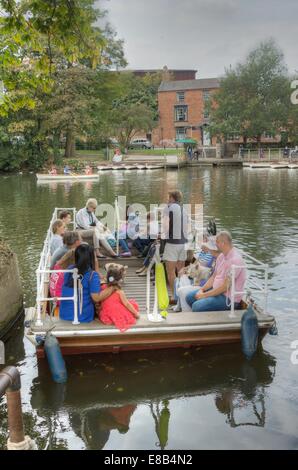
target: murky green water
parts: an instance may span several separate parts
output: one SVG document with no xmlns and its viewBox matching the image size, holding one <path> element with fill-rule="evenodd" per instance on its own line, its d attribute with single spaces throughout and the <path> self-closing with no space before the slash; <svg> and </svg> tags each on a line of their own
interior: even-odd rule
<svg viewBox="0 0 298 470">
<path fill-rule="evenodd" d="M 298 448 L 298 366 L 291 363 L 291 343 L 298 339 L 298 170 L 202 169 L 193 168 L 177 171 L 131 172 L 119 172 L 101 175 L 99 182 L 37 184 L 34 176 L 0 176 L 0 235 L 8 238 L 19 258 L 27 306 L 33 304 L 35 283 L 34 275 L 46 230 L 54 207 L 81 207 L 89 196 L 95 197 L 100 201 L 113 202 L 116 194 L 126 195 L 129 202 L 159 202 L 166 199 L 168 189 L 180 188 L 184 193 L 186 202 L 203 203 L 205 212 L 220 219 L 221 226 L 230 229 L 239 247 L 270 265 L 270 286 L 269 309 L 277 318 L 279 333 L 277 337 L 267 336 L 263 342 L 263 350 L 249 363 L 244 360 L 239 346 L 220 347 L 198 350 L 127 353 L 118 355 L 85 356 L 67 359 L 69 379 L 65 386 L 52 384 L 45 362 L 38 367 L 33 348 L 23 337 L 22 327 L 17 328 L 7 346 L 8 363 L 19 365 L 22 375 L 22 390 L 27 433 L 36 439 L 40 448 L 99 449 L 152 449 L 251 448 Z M 0 448 L 5 446 L 6 434 L 6 410 L 3 400 L 0 405 Z"/>
</svg>

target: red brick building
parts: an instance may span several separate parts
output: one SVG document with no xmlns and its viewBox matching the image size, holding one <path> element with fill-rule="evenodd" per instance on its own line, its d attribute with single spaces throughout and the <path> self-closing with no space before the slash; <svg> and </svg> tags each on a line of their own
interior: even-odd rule
<svg viewBox="0 0 298 470">
<path fill-rule="evenodd" d="M 153 130 L 152 137 L 152 141 L 155 146 L 164 145 L 168 146 L 175 145 L 177 139 L 181 139 L 188 137 L 196 139 L 200 145 L 210 145 L 216 143 L 210 141 L 210 137 L 208 131 L 209 114 L 206 108 L 206 102 L 211 98 L 213 93 L 220 87 L 220 81 L 216 78 L 211 78 L 207 79 L 197 79 L 174 81 L 163 81 L 160 86 L 158 92 L 159 120 L 159 124 L 157 128 Z"/>
</svg>

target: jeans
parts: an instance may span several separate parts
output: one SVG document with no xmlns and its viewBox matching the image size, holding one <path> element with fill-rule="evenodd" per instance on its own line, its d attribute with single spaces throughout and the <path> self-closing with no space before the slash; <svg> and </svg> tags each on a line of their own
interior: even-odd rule
<svg viewBox="0 0 298 470">
<path fill-rule="evenodd" d="M 148 252 L 143 262 L 143 265 L 146 267 L 148 267 L 150 264 L 155 253 L 156 249 L 156 245 L 154 244 L 153 243 L 150 247 Z"/>
<path fill-rule="evenodd" d="M 127 243 L 125 239 L 119 239 L 119 245 L 123 251 L 124 252 L 128 252 L 130 251 Z M 116 237 L 114 238 L 109 238 L 108 241 L 111 247 L 114 249 L 116 248 Z"/>
<path fill-rule="evenodd" d="M 186 297 L 186 301 L 191 307 L 193 312 L 217 311 L 223 311 L 230 310 L 232 306 L 227 306 L 227 298 L 223 293 L 219 295 L 198 300 L 194 297 L 200 289 L 190 293 Z M 239 303 L 235 303 L 235 308 L 239 308 Z M 228 303 L 230 303 L 229 298 Z"/>
<path fill-rule="evenodd" d="M 134 245 L 141 254 L 146 247 L 150 244 L 150 239 L 142 239 L 138 237 L 133 242 L 133 247 Z"/>
<path fill-rule="evenodd" d="M 188 298 L 187 297 L 190 293 L 197 292 L 198 288 L 192 285 L 187 286 L 179 287 L 177 293 L 178 294 L 177 309 L 181 308 L 182 312 L 188 312 L 192 311 L 191 306 L 190 307 L 186 300 Z"/>
</svg>

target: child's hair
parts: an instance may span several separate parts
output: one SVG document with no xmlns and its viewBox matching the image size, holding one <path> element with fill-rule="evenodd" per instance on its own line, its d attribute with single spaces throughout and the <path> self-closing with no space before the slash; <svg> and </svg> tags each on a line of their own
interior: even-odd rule
<svg viewBox="0 0 298 470">
<path fill-rule="evenodd" d="M 64 227 L 62 220 L 58 219 L 57 220 L 53 222 L 52 227 L 51 226 L 53 234 L 56 234 L 58 230 L 58 228 L 62 227 L 63 225 Z"/>
<path fill-rule="evenodd" d="M 71 212 L 66 210 L 65 211 L 61 211 L 59 215 L 59 219 L 62 220 L 65 218 L 67 218 L 67 216 L 71 216 Z"/>
<path fill-rule="evenodd" d="M 107 273 L 107 282 L 108 286 L 119 286 L 117 287 L 121 288 L 121 283 L 123 280 L 125 272 L 125 268 L 123 267 L 119 268 L 113 267 L 109 267 Z"/>
</svg>

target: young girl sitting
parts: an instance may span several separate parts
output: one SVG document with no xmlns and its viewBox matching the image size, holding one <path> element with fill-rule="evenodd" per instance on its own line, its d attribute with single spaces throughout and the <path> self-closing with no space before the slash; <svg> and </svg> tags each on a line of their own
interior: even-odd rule
<svg viewBox="0 0 298 470">
<path fill-rule="evenodd" d="M 139 307 L 135 300 L 131 299 L 128 300 L 121 286 L 123 279 L 125 268 L 121 268 L 109 267 L 107 273 L 107 288 L 114 287 L 113 293 L 109 295 L 106 299 L 102 301 L 99 316 L 100 321 L 105 324 L 109 325 L 113 324 L 122 332 L 126 331 L 128 328 L 136 323 L 136 319 L 139 318 Z"/>
</svg>

